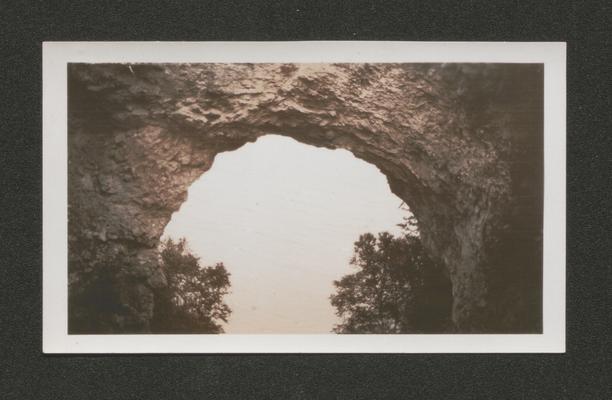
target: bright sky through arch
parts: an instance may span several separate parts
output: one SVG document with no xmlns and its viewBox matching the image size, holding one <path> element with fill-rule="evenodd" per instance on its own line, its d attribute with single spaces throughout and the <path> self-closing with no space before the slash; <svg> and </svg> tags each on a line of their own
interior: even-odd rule
<svg viewBox="0 0 612 400">
<path fill-rule="evenodd" d="M 334 291 L 332 282 L 352 270 L 349 264 L 354 242 L 361 233 L 386 231 L 399 234 L 398 224 L 407 213 L 400 208 L 401 200 L 391 193 L 385 177 L 376 167 L 356 158 L 347 150 L 331 150 L 305 145 L 287 137 L 267 135 L 234 151 L 217 155 L 213 167 L 190 187 L 188 198 L 166 228 L 164 235 L 175 238 L 186 237 L 192 251 L 200 257 L 203 265 L 211 265 L 222 260 L 231 275 L 231 294 L 225 298 L 233 311 L 229 323 L 224 326 L 226 333 L 329 333 L 337 320 L 328 298 Z"/>
</svg>

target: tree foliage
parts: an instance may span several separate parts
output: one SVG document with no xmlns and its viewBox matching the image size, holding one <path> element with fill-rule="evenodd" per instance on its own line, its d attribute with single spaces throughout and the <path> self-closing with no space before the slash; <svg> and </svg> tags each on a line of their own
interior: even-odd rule
<svg viewBox="0 0 612 400">
<path fill-rule="evenodd" d="M 157 291 L 155 297 L 155 306 L 152 330 L 159 333 L 222 333 L 223 329 L 219 322 L 227 322 L 232 310 L 224 303 L 223 298 L 229 291 L 230 285 L 229 274 L 221 262 L 213 266 L 201 267 L 198 258 L 188 251 L 186 239 L 175 241 L 170 238 L 162 243 L 161 253 L 162 267 L 168 283 L 166 287 Z"/>
<path fill-rule="evenodd" d="M 143 328 L 137 324 L 126 324 L 123 317 L 129 315 L 130 311 L 122 300 L 122 291 L 129 278 L 122 269 L 124 261 L 119 255 L 101 258 L 93 267 L 78 274 L 69 275 L 68 329 L 71 334 L 113 333 L 116 328 L 115 324 L 118 320 L 122 321 L 121 330 L 125 332 L 138 332 Z"/>
<path fill-rule="evenodd" d="M 349 263 L 357 270 L 334 282 L 336 293 L 329 298 L 342 322 L 333 328 L 336 333 L 424 333 L 442 332 L 449 329 L 449 321 L 452 301 L 450 283 L 441 265 L 433 261 L 428 255 L 415 228 L 415 220 L 407 217 L 401 225 L 405 233 L 400 237 L 395 237 L 387 232 L 380 233 L 376 236 L 371 233 L 362 234 L 354 244 L 354 255 Z"/>
</svg>

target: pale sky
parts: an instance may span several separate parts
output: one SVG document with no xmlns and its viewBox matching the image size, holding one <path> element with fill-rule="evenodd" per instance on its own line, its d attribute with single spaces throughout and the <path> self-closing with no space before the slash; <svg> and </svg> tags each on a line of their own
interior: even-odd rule
<svg viewBox="0 0 612 400">
<path fill-rule="evenodd" d="M 354 242 L 361 233 L 387 231 L 400 234 L 397 225 L 407 213 L 400 209 L 401 200 L 391 193 L 385 177 L 376 167 L 356 158 L 347 150 L 331 150 L 305 145 L 287 137 L 268 135 L 235 151 L 219 154 L 212 167 L 190 187 L 188 198 L 166 228 L 164 236 L 186 237 L 191 250 L 200 257 L 203 266 L 222 261 L 230 273 L 231 293 L 225 300 L 233 310 L 228 324 L 224 325 L 226 333 L 329 333 L 338 320 L 328 298 L 334 291 L 332 282 L 353 270 L 349 265 Z"/>
</svg>

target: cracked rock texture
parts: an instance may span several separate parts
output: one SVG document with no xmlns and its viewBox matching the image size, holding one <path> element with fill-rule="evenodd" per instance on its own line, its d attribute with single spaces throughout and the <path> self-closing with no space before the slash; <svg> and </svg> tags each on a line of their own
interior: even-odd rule
<svg viewBox="0 0 612 400">
<path fill-rule="evenodd" d="M 453 285 L 453 320 L 456 332 L 539 332 L 541 328 L 542 146 L 543 69 L 540 65 L 498 64 L 71 64 L 68 69 L 69 95 L 69 332 L 147 332 L 153 312 L 153 290 L 166 284 L 158 264 L 156 247 L 166 224 L 186 199 L 189 185 L 210 168 L 217 153 L 233 150 L 266 134 L 281 134 L 313 146 L 348 149 L 356 156 L 377 166 L 388 179 L 392 191 L 407 203 L 417 218 L 425 246 L 446 265 Z M 106 287 L 92 294 L 88 283 L 93 276 L 105 278 Z"/>
</svg>

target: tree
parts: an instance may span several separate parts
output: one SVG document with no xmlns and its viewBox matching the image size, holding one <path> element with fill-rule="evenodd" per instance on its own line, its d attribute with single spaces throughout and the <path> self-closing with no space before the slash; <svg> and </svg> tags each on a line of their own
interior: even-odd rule
<svg viewBox="0 0 612 400">
<path fill-rule="evenodd" d="M 167 286 L 155 292 L 155 302 L 154 317 L 152 323 L 152 331 L 159 333 L 222 333 L 223 329 L 219 322 L 227 322 L 232 310 L 223 301 L 224 296 L 229 292 L 230 283 L 229 274 L 222 263 L 218 263 L 214 266 L 201 267 L 198 258 L 188 251 L 186 239 L 175 241 L 170 238 L 162 243 L 161 252 L 162 268 L 167 280 Z"/>
<path fill-rule="evenodd" d="M 125 271 L 125 259 L 118 254 L 101 256 L 91 267 L 79 273 L 69 275 L 68 329 L 70 334 L 90 334 L 113 333 L 118 329 L 122 332 L 142 332 L 143 326 L 137 323 L 133 324 L 126 323 L 124 317 L 130 314 L 131 310 L 127 307 L 123 298 L 124 284 L 127 279 Z"/>
<path fill-rule="evenodd" d="M 448 331 L 450 324 L 450 315 L 452 302 L 450 282 L 441 265 L 433 261 L 428 255 L 415 228 L 415 220 L 407 217 L 401 225 L 405 233 L 400 237 L 395 237 L 387 232 L 380 233 L 376 236 L 371 233 L 362 234 L 354 245 L 354 255 L 349 263 L 358 270 L 334 282 L 336 293 L 329 298 L 342 322 L 334 327 L 335 333 L 431 333 Z"/>
</svg>

